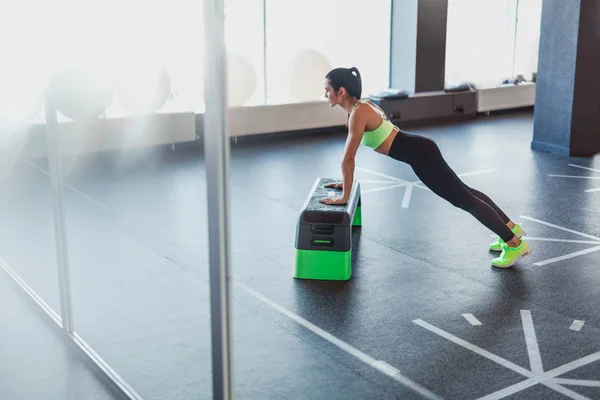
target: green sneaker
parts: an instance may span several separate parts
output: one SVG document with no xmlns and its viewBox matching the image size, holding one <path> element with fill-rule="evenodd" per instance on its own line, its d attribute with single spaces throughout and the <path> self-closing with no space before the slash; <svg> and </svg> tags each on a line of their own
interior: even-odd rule
<svg viewBox="0 0 600 400">
<path fill-rule="evenodd" d="M 502 239 L 498 237 L 496 241 L 489 244 L 490 251 L 494 251 L 498 252 L 502 251 L 502 243 L 504 243 Z M 514 234 L 520 238 L 526 237 L 526 233 L 519 224 L 515 224 L 515 225 L 511 230 Z"/>
<path fill-rule="evenodd" d="M 532 250 L 527 243 L 523 240 L 521 240 L 521 244 L 517 247 L 513 248 L 508 246 L 508 244 L 504 243 L 501 244 L 502 250 L 500 256 L 491 260 L 492 265 L 496 267 L 503 268 L 507 268 L 511 266 L 521 259 L 530 254 Z"/>
</svg>

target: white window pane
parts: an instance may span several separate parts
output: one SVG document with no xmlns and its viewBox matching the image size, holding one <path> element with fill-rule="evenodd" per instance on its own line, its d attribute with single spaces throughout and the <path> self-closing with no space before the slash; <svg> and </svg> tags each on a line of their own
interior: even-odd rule
<svg viewBox="0 0 600 400">
<path fill-rule="evenodd" d="M 300 2 L 296 0 L 266 0 L 267 69 L 267 102 L 271 104 L 276 103 L 289 103 L 323 99 L 323 83 L 325 75 L 331 68 L 356 66 L 361 73 L 363 82 L 363 97 L 388 87 L 389 69 L 391 0 L 307 0 Z"/>
<path fill-rule="evenodd" d="M 542 0 L 519 0 L 518 9 L 517 34 L 515 50 L 515 74 L 522 74 L 527 80 L 531 79 L 533 72 L 537 72 L 538 57 L 540 34 L 542 4 Z"/>
<path fill-rule="evenodd" d="M 264 32 L 262 0 L 225 0 L 225 31 L 228 60 L 228 105 L 233 106 L 247 106 L 264 104 Z"/>
<path fill-rule="evenodd" d="M 445 85 L 451 86 L 466 82 L 470 82 L 480 85 L 488 85 L 501 84 L 503 80 L 513 76 L 514 49 L 515 11 L 516 0 L 448 0 L 448 7 Z"/>
</svg>

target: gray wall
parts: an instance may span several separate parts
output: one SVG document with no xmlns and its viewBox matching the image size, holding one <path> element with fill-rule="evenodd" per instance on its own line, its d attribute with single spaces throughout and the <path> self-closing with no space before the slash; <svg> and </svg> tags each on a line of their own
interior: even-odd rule
<svg viewBox="0 0 600 400">
<path fill-rule="evenodd" d="M 544 0 L 542 14 L 535 110 L 532 148 L 564 155 L 582 155 L 600 151 L 600 79 L 598 75 L 600 71 L 599 54 L 600 50 L 599 19 L 599 5 L 597 0 Z"/>
<path fill-rule="evenodd" d="M 405 90 L 410 93 L 415 93 L 444 90 L 446 47 L 446 33 L 448 0 L 392 0 L 391 62 L 390 69 L 390 82 L 392 87 Z"/>
</svg>

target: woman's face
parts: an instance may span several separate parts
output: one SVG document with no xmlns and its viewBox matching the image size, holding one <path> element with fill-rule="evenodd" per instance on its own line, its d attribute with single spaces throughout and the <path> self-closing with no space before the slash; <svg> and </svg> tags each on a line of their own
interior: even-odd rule
<svg viewBox="0 0 600 400">
<path fill-rule="evenodd" d="M 327 100 L 331 107 L 335 107 L 334 106 L 339 104 L 341 100 L 342 95 L 337 93 L 336 92 L 327 79 L 325 82 L 325 96 Z"/>
</svg>

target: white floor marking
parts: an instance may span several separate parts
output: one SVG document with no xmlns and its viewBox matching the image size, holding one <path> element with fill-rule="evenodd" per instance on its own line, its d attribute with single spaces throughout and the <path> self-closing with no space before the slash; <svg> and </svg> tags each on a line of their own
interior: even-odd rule
<svg viewBox="0 0 600 400">
<path fill-rule="evenodd" d="M 543 383 L 545 384 L 544 385 L 562 394 L 575 400 L 593 400 L 589 398 L 571 390 L 562 386 L 561 386 L 552 380 L 548 382 Z"/>
<path fill-rule="evenodd" d="M 384 174 L 376 171 L 361 167 L 356 167 L 357 170 L 359 170 L 379 176 L 384 177 L 391 180 L 400 182 L 404 183 L 408 183 L 408 181 L 395 177 Z"/>
<path fill-rule="evenodd" d="M 588 238 L 594 241 L 573 240 L 567 239 L 541 238 L 529 237 L 524 238 L 527 241 L 551 241 L 553 242 L 586 244 L 597 245 L 593 247 L 565 255 L 537 262 L 532 265 L 543 266 L 595 252 L 600 251 L 600 238 L 594 236 L 543 221 L 527 216 L 521 216 L 521 218 L 564 231 Z M 498 237 L 495 235 L 490 235 L 493 237 Z"/>
<path fill-rule="evenodd" d="M 550 177 L 559 177 L 566 178 L 583 179 L 587 179 L 600 180 L 600 177 L 581 176 L 562 175 L 552 175 L 551 173 Z"/>
<path fill-rule="evenodd" d="M 516 384 L 508 387 L 497 391 L 485 396 L 476 400 L 495 400 L 502 399 L 511 395 L 517 393 L 535 385 L 541 383 L 533 379 L 527 379 Z"/>
<path fill-rule="evenodd" d="M 376 360 L 373 365 L 378 367 L 377 368 L 381 371 L 386 371 L 385 374 L 391 377 L 396 376 L 394 375 L 400 374 L 400 371 L 396 368 L 390 365 L 384 361 L 382 360 Z"/>
<path fill-rule="evenodd" d="M 564 385 L 582 386 L 593 387 L 600 387 L 600 381 L 585 380 L 569 379 L 564 379 L 556 378 L 551 381 Z"/>
<path fill-rule="evenodd" d="M 396 181 L 389 181 L 379 180 L 371 180 L 357 179 L 362 185 L 362 183 L 377 184 L 397 184 Z"/>
<path fill-rule="evenodd" d="M 474 326 L 478 325 L 482 325 L 482 323 L 475 317 L 472 314 L 468 313 L 466 314 L 462 314 L 463 317 Z"/>
<path fill-rule="evenodd" d="M 531 371 L 536 374 L 543 372 L 543 367 L 540 352 L 531 314 L 530 310 L 521 310 L 521 315 L 524 332 L 525 336 L 526 344 L 529 356 L 530 364 Z"/>
<path fill-rule="evenodd" d="M 364 353 L 327 332 L 315 325 L 252 289 L 243 283 L 235 281 L 233 283 L 241 289 L 293 320 L 300 325 L 336 346 L 370 366 L 424 397 L 428 399 L 441 399 L 437 395 L 401 374 L 400 371 L 381 360 L 378 360 Z"/>
<path fill-rule="evenodd" d="M 4 260 L 0 258 L 0 266 L 40 307 L 57 323 L 57 325 L 62 327 L 62 320 L 61 316 L 57 313 L 25 282 Z"/>
<path fill-rule="evenodd" d="M 487 400 L 501 399 L 539 384 L 544 385 L 572 399 L 581 400 L 588 398 L 561 386 L 561 384 L 582 384 L 582 386 L 595 386 L 600 383 L 595 381 L 561 380 L 556 377 L 600 360 L 600 351 L 563 365 L 544 373 L 537 339 L 533 325 L 530 310 L 521 310 L 521 314 L 526 342 L 532 370 L 525 369 L 505 359 L 455 336 L 420 319 L 414 320 L 414 323 L 448 340 L 495 362 L 528 378 L 525 380 L 480 398 Z"/>
<path fill-rule="evenodd" d="M 79 190 L 68 184 L 63 181 L 62 185 L 66 187 L 79 195 L 92 203 L 103 209 L 106 209 L 106 206 L 105 206 Z M 32 163 L 28 161 L 26 161 L 26 163 L 35 169 L 48 176 L 50 176 L 49 172 L 48 172 Z"/>
<path fill-rule="evenodd" d="M 600 241 L 592 241 L 578 240 L 562 239 L 546 238 L 542 238 L 526 236 L 525 239 L 527 242 L 534 241 L 557 242 L 561 243 L 578 244 L 585 244 L 600 245 Z M 491 237 L 497 238 L 499 236 L 492 234 Z"/>
<path fill-rule="evenodd" d="M 587 234 L 570 229 L 546 222 L 533 218 L 525 216 L 521 216 L 521 218 L 526 219 L 530 221 L 536 222 L 544 225 L 558 229 L 585 237 L 598 241 L 600 241 L 600 238 L 592 235 Z"/>
<path fill-rule="evenodd" d="M 429 191 L 431 190 L 419 180 L 410 182 L 405 180 L 384 174 L 376 171 L 361 167 L 356 167 L 356 169 L 392 180 L 396 182 L 403 182 L 399 185 L 390 185 L 372 189 L 369 189 L 361 191 L 362 194 L 366 194 L 406 186 L 406 190 L 402 201 L 401 208 L 408 208 L 409 206 L 414 186 Z M 490 173 L 495 171 L 495 169 L 474 171 L 458 174 L 459 177 Z M 362 182 L 369 182 L 368 180 L 358 180 Z M 369 181 L 375 183 L 379 181 Z M 391 182 L 386 182 L 384 183 L 388 184 Z"/>
<path fill-rule="evenodd" d="M 462 177 L 467 176 L 476 175 L 494 172 L 496 170 L 494 169 L 487 169 L 489 170 L 484 170 L 469 172 L 457 174 L 457 176 Z"/>
<path fill-rule="evenodd" d="M 583 326 L 585 323 L 585 321 L 579 320 L 574 320 L 574 321 L 570 327 L 569 329 L 576 331 L 580 331 Z"/>
<path fill-rule="evenodd" d="M 577 165 L 573 164 L 567 164 L 570 166 L 575 167 L 592 171 L 597 172 L 599 172 L 600 174 L 600 170 L 595 169 L 587 167 Z"/>
<path fill-rule="evenodd" d="M 410 184 L 406 186 L 406 189 L 404 194 L 403 199 L 401 206 L 401 208 L 408 208 L 410 201 L 414 185 L 415 184 Z"/>
<path fill-rule="evenodd" d="M 548 176 L 553 177 L 566 178 L 583 179 L 596 180 L 600 180 L 600 177 L 594 176 L 581 176 L 563 175 L 551 174 Z M 569 166 L 600 173 L 600 170 L 595 169 L 587 167 L 577 165 L 573 164 L 568 164 Z M 591 193 L 600 191 L 600 188 L 594 188 L 596 189 L 590 189 L 584 191 L 587 193 Z"/>
<path fill-rule="evenodd" d="M 370 189 L 364 190 L 361 189 L 361 195 L 364 194 L 376 192 L 385 190 L 397 188 L 406 186 L 406 184 L 393 184 L 395 185 Z"/>
<path fill-rule="evenodd" d="M 527 377 L 532 377 L 534 373 L 509 361 L 492 353 L 455 336 L 440 329 L 420 319 L 412 321 L 416 324 L 423 327 L 440 336 L 473 352 L 491 360 L 503 366 Z"/>
<path fill-rule="evenodd" d="M 596 246 L 591 248 L 579 251 L 558 257 L 538 262 L 534 263 L 534 265 L 538 266 L 542 266 L 573 258 L 590 253 L 600 251 L 600 246 Z"/>
</svg>

